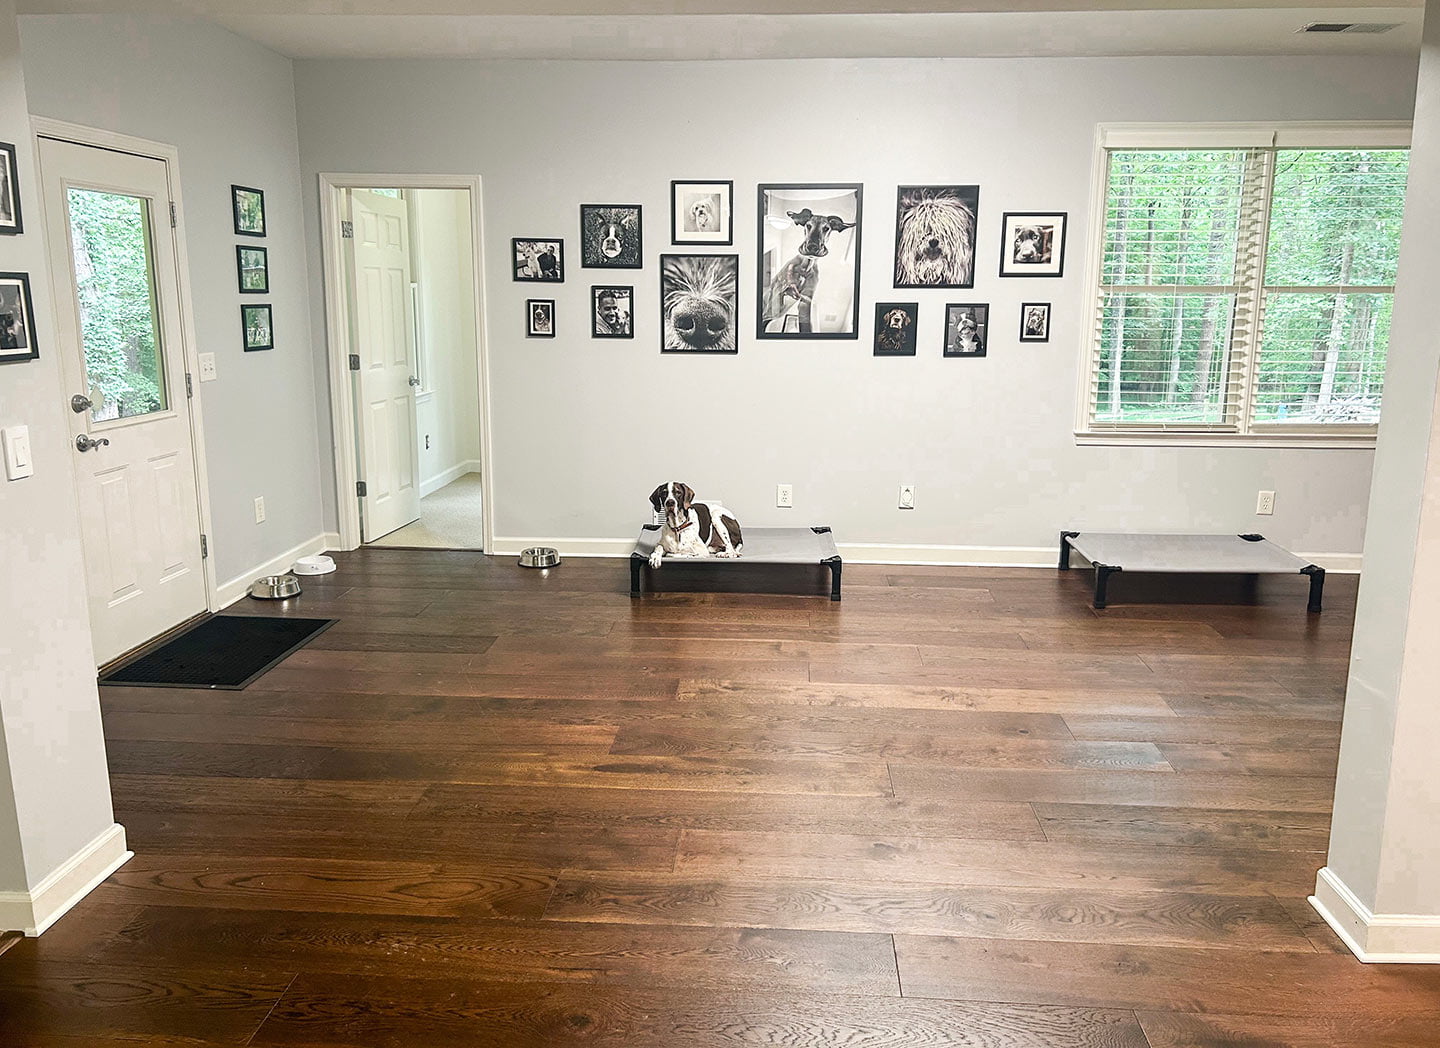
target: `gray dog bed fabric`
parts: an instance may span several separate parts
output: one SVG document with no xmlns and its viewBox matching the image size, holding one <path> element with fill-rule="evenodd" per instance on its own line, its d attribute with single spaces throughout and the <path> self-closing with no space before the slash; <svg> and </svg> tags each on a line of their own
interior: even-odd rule
<svg viewBox="0 0 1440 1048">
<path fill-rule="evenodd" d="M 743 528 L 742 553 L 738 558 L 704 557 L 674 557 L 674 563 L 724 570 L 747 565 L 823 565 L 830 569 L 832 582 L 831 601 L 840 601 L 842 561 L 828 525 L 806 528 Z M 660 525 L 650 524 L 643 527 L 631 558 L 631 596 L 638 596 L 641 591 L 642 571 L 648 567 L 648 560 L 660 541 L 662 529 Z"/>
<path fill-rule="evenodd" d="M 1257 534 L 1225 535 L 1086 532 L 1062 531 L 1059 570 L 1068 570 L 1071 549 L 1088 559 L 1096 570 L 1094 608 L 1106 607 L 1108 578 L 1116 572 L 1271 574 L 1304 574 L 1310 578 L 1309 612 L 1320 612 L 1325 570 Z"/>
</svg>

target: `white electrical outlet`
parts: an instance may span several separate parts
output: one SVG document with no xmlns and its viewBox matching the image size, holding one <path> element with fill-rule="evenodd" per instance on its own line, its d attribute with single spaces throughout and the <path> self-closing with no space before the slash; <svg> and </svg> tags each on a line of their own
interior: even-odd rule
<svg viewBox="0 0 1440 1048">
<path fill-rule="evenodd" d="M 199 377 L 201 382 L 214 381 L 217 377 L 215 353 L 199 353 Z"/>
<path fill-rule="evenodd" d="M 255 520 L 256 524 L 263 523 L 266 519 L 265 502 L 263 496 L 254 498 L 254 508 Z"/>
<path fill-rule="evenodd" d="M 792 508 L 794 504 L 793 499 L 793 486 L 789 484 L 778 484 L 776 490 L 776 506 L 783 508 Z"/>
<path fill-rule="evenodd" d="M 1275 504 L 1275 492 L 1262 490 L 1258 492 L 1256 511 L 1256 515 L 1273 515 Z"/>
<path fill-rule="evenodd" d="M 915 507 L 915 485 L 903 484 L 899 487 L 898 508 L 902 509 L 913 510 Z"/>
</svg>

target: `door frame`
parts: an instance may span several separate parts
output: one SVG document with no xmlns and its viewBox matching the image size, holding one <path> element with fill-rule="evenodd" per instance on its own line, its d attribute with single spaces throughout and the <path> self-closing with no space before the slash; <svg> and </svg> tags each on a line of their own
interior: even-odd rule
<svg viewBox="0 0 1440 1048">
<path fill-rule="evenodd" d="M 40 140 L 45 138 L 162 161 L 175 222 L 170 228 L 180 317 L 179 346 L 192 395 L 185 396 L 190 423 L 191 448 L 201 532 L 207 538 L 208 550 L 201 562 L 207 613 L 219 610 L 216 571 L 216 537 L 212 522 L 202 404 L 198 391 L 199 378 L 198 343 L 191 286 L 178 148 L 168 144 L 52 118 L 32 116 L 31 123 L 39 175 L 45 177 L 38 164 Z M 73 295 L 53 284 L 54 265 L 49 267 L 52 299 L 57 310 L 64 301 L 73 302 Z M 55 218 L 42 210 L 42 222 L 48 245 L 51 223 Z M 162 234 L 166 227 L 162 218 L 155 233 Z"/>
<path fill-rule="evenodd" d="M 319 178 L 325 320 L 336 487 L 339 548 L 352 551 L 361 545 L 360 508 L 356 488 L 359 476 L 353 384 L 347 358 L 355 350 L 344 243 L 340 237 L 345 190 L 374 188 L 462 190 L 469 193 L 471 207 L 472 267 L 480 422 L 479 431 L 482 497 L 481 517 L 483 551 L 488 554 L 494 553 L 494 475 L 492 459 L 490 392 L 486 322 L 481 177 L 462 175 L 319 173 Z"/>
</svg>

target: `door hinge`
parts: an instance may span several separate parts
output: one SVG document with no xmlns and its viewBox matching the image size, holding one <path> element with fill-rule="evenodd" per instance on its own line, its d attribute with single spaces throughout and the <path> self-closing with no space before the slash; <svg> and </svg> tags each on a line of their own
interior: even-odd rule
<svg viewBox="0 0 1440 1048">
<path fill-rule="evenodd" d="M 170 226 L 171 224 L 172 229 L 177 227 L 178 225 L 176 204 L 172 201 L 169 204 Z"/>
<path fill-rule="evenodd" d="M 358 497 L 366 497 L 367 493 L 367 489 L 366 482 L 362 481 L 357 481 L 356 488 Z"/>
<path fill-rule="evenodd" d="M 353 222 L 348 220 L 341 220 L 341 235 L 342 239 L 353 239 L 354 234 L 353 227 Z"/>
<path fill-rule="evenodd" d="M 202 559 L 208 559 L 208 540 L 206 535 L 203 532 L 200 537 L 200 543 Z"/>
<path fill-rule="evenodd" d="M 360 371 L 360 358 L 359 354 L 349 354 L 349 369 L 352 371 Z"/>
<path fill-rule="evenodd" d="M 193 389 L 191 373 L 185 373 L 185 386 L 187 399 L 193 398 Z"/>
</svg>

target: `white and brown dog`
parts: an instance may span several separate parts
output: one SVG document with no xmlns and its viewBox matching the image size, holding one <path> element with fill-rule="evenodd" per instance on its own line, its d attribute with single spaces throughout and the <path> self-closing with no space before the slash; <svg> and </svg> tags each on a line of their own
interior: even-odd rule
<svg viewBox="0 0 1440 1048">
<path fill-rule="evenodd" d="M 657 514 L 663 513 L 664 521 L 659 542 L 649 558 L 650 568 L 659 568 L 664 555 L 691 557 L 715 556 L 729 558 L 738 557 L 742 550 L 742 538 L 740 526 L 733 513 L 717 502 L 696 500 L 694 490 L 682 482 L 671 482 L 658 486 L 649 498 Z"/>
</svg>

